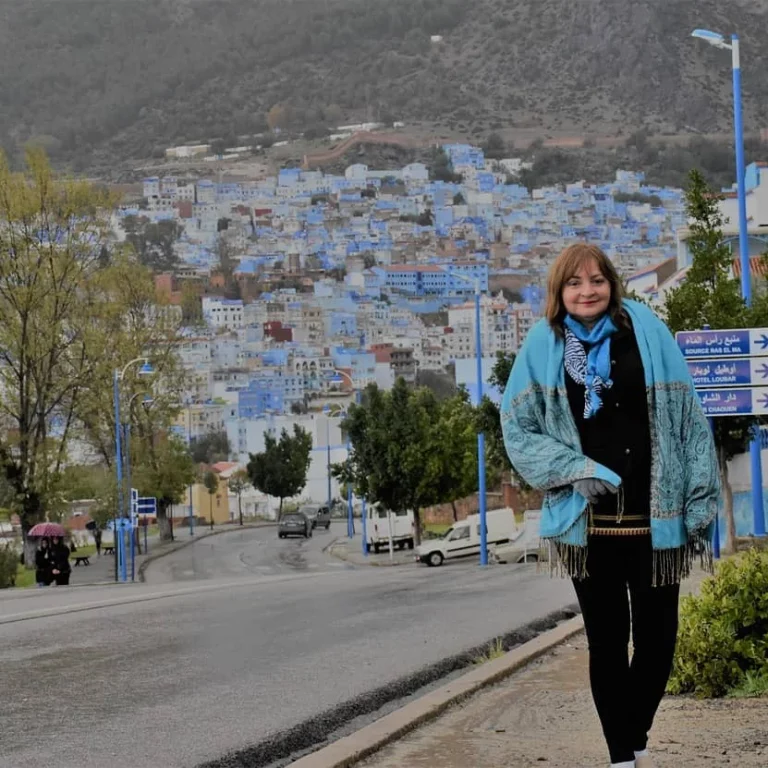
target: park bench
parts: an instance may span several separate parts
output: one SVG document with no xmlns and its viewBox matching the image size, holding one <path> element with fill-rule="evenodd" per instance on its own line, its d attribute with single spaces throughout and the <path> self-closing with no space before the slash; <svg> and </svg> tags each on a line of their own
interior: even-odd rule
<svg viewBox="0 0 768 768">
<path fill-rule="evenodd" d="M 91 555 L 75 555 L 73 559 L 74 559 L 74 567 L 78 567 L 82 563 L 85 567 L 90 565 L 89 559 Z"/>
<path fill-rule="evenodd" d="M 103 546 L 103 551 L 105 555 L 114 554 L 115 550 L 114 546 L 113 545 Z"/>
</svg>

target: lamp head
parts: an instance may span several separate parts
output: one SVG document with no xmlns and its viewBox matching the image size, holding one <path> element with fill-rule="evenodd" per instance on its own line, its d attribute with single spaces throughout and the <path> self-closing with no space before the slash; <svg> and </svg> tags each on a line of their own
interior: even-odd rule
<svg viewBox="0 0 768 768">
<path fill-rule="evenodd" d="M 153 375 L 154 371 L 153 367 L 149 361 L 145 361 L 138 371 L 139 376 L 144 376 Z"/>
<path fill-rule="evenodd" d="M 692 37 L 700 39 L 718 48 L 731 50 L 731 45 L 726 42 L 724 37 L 722 34 L 708 30 L 702 29 L 697 29 L 692 32 Z"/>
</svg>

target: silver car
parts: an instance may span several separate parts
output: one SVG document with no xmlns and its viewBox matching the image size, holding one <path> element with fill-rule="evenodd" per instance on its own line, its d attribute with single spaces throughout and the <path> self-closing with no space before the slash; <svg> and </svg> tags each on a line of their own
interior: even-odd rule
<svg viewBox="0 0 768 768">
<path fill-rule="evenodd" d="M 303 514 L 298 512 L 285 514 L 281 517 L 278 526 L 278 537 L 282 539 L 289 536 L 301 536 L 307 538 L 312 537 L 312 522 Z"/>
<path fill-rule="evenodd" d="M 324 527 L 327 531 L 330 527 L 331 519 L 330 511 L 327 505 L 306 505 L 299 508 L 299 513 L 304 514 L 310 521 L 313 528 Z"/>
</svg>

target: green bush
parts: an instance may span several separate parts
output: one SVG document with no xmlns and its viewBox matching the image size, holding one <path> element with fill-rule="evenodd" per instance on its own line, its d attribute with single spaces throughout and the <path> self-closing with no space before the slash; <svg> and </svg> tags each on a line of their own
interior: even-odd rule
<svg viewBox="0 0 768 768">
<path fill-rule="evenodd" d="M 740 557 L 720 563 L 716 576 L 703 582 L 700 595 L 685 598 L 681 610 L 677 650 L 668 690 L 672 694 L 691 693 L 700 698 L 720 697 L 744 687 L 748 680 L 768 678 L 768 661 L 765 654 L 768 649 L 768 553 L 751 550 Z"/>
<path fill-rule="evenodd" d="M 16 576 L 19 560 L 19 556 L 12 547 L 8 545 L 0 546 L 0 589 L 11 587 L 15 585 Z"/>
</svg>

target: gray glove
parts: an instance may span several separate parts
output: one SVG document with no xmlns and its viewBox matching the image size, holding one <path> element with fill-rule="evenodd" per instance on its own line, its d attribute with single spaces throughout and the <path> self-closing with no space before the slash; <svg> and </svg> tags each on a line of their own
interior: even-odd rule
<svg viewBox="0 0 768 768">
<path fill-rule="evenodd" d="M 618 489 L 609 482 L 594 478 L 589 478 L 576 481 L 573 483 L 574 489 L 579 493 L 586 498 L 589 503 L 594 504 L 600 497 L 608 493 L 616 494 Z"/>
</svg>

